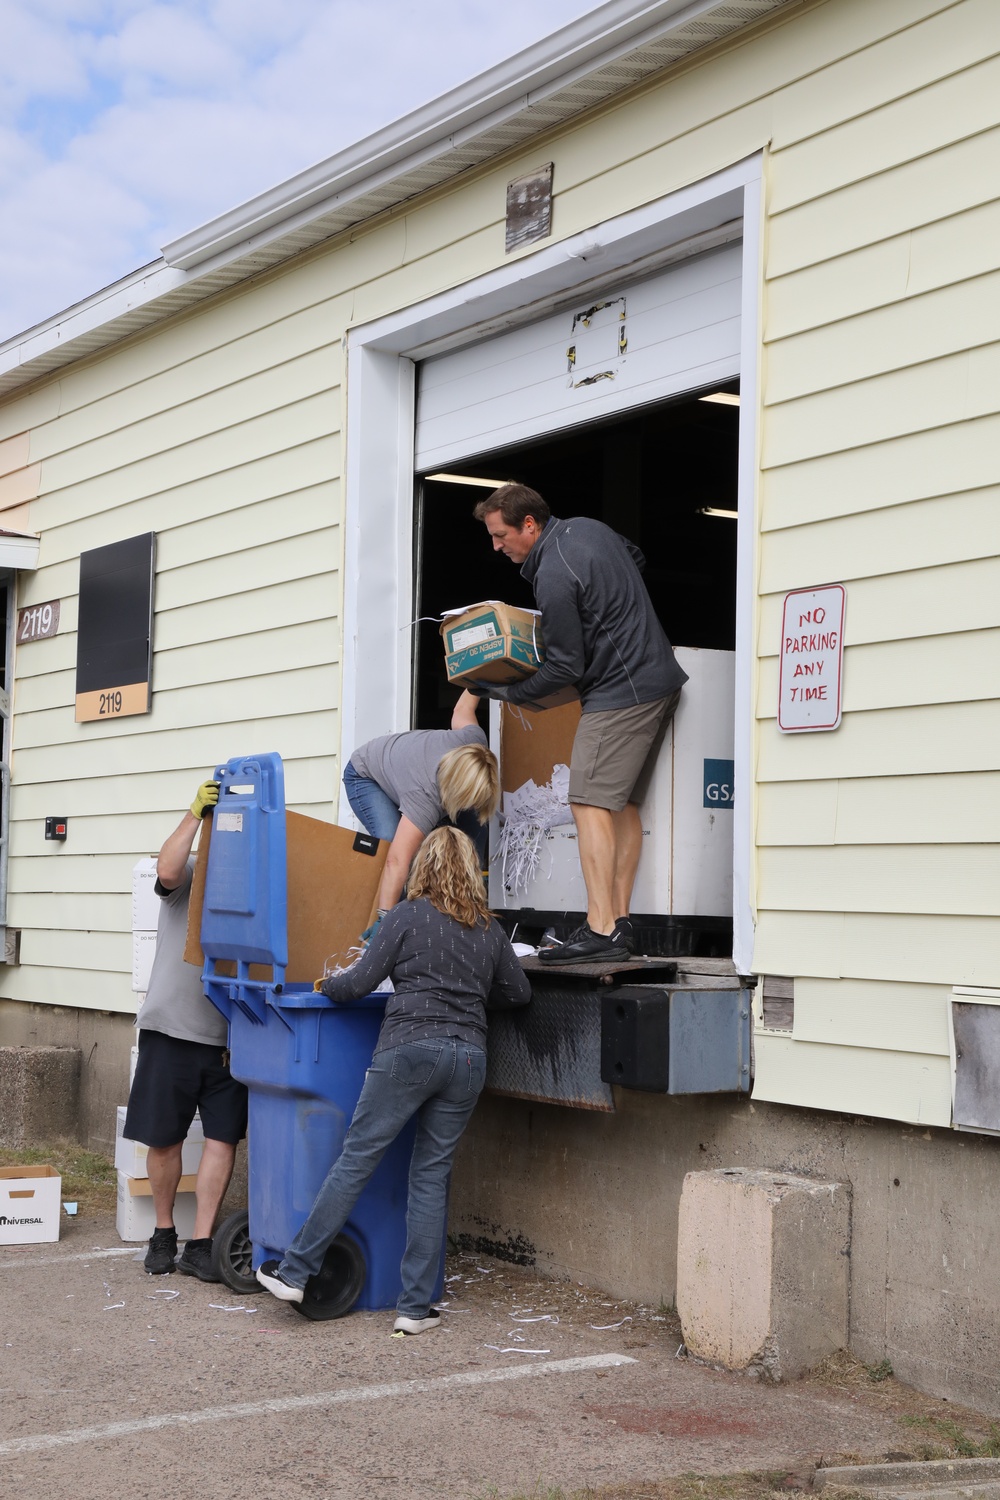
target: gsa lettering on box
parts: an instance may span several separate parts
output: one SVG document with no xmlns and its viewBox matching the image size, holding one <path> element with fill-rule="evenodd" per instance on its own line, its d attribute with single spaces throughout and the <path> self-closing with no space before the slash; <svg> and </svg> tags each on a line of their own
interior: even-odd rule
<svg viewBox="0 0 1000 1500">
<path fill-rule="evenodd" d="M 734 760 L 704 759 L 703 806 L 710 809 L 728 809 L 732 811 L 734 790 Z"/>
</svg>

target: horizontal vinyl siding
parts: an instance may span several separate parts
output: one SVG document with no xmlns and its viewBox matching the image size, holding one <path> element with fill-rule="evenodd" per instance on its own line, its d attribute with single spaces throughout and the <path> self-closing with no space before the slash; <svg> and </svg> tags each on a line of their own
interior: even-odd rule
<svg viewBox="0 0 1000 1500">
<path fill-rule="evenodd" d="M 235 299 L 60 379 L 61 399 L 30 431 L 30 457 L 41 466 L 40 492 L 31 515 L 42 536 L 39 571 L 22 579 L 20 604 L 61 598 L 60 635 L 17 650 L 8 923 L 21 930 L 20 966 L 0 973 L 0 993 L 23 999 L 40 998 L 39 974 L 86 970 L 79 1004 L 131 1010 L 131 870 L 138 856 L 154 853 L 178 820 L 199 781 L 230 755 L 278 749 L 285 761 L 288 805 L 329 818 L 337 796 L 341 538 L 339 482 L 343 303 L 314 301 L 320 286 L 312 275 L 301 308 L 287 280 Z M 79 551 L 146 530 L 157 532 L 152 714 L 77 726 L 73 716 Z M 41 840 L 41 820 L 55 805 L 70 821 L 70 837 L 62 848 Z M 48 980 L 48 1000 L 63 1000 L 62 985 Z"/>
<path fill-rule="evenodd" d="M 1000 126 L 1000 10 L 980 0 L 964 1 L 858 50 L 775 96 L 769 157 L 760 496 L 757 866 L 757 968 L 796 976 L 793 1036 L 757 1038 L 757 1097 L 945 1125 L 950 1122 L 947 1004 L 952 983 L 1000 984 L 1000 605 L 1000 512 L 996 455 L 1000 429 L 1000 206 L 992 199 Z M 842 727 L 834 733 L 783 737 L 776 728 L 778 652 L 784 591 L 830 581 L 847 585 Z"/>
<path fill-rule="evenodd" d="M 1000 770 L 982 772 L 764 783 L 759 787 L 757 838 L 758 847 L 836 844 L 854 845 L 954 843 L 960 836 L 962 848 L 981 843 L 1000 844 Z"/>
<path fill-rule="evenodd" d="M 802 1073 L 810 1078 L 808 1107 L 866 1116 L 875 1116 L 927 1126 L 948 1126 L 951 1121 L 951 1072 L 949 1058 L 920 1053 L 826 1045 L 800 1041 L 757 1028 L 755 1097 L 791 1105 L 802 1105 Z"/>
</svg>

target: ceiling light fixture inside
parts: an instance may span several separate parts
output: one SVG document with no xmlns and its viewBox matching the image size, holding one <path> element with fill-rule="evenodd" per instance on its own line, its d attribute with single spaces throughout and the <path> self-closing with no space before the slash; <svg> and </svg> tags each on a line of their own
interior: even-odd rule
<svg viewBox="0 0 1000 1500">
<path fill-rule="evenodd" d="M 698 509 L 697 513 L 701 515 L 712 517 L 738 520 L 738 511 L 733 509 L 712 507 L 705 506 Z"/>
<path fill-rule="evenodd" d="M 698 400 L 705 402 L 739 407 L 740 403 L 740 395 L 737 393 L 725 392 L 716 392 L 698 397 Z"/>
<path fill-rule="evenodd" d="M 430 481 L 440 482 L 496 489 L 512 482 L 505 479 L 495 480 L 479 477 L 440 472 L 426 475 L 425 478 Z"/>
</svg>

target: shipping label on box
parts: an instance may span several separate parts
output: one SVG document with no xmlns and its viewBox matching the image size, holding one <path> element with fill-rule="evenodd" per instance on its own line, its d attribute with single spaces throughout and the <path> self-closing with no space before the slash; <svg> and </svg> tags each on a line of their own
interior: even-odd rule
<svg viewBox="0 0 1000 1500">
<path fill-rule="evenodd" d="M 0 1169 L 0 1244 L 20 1245 L 58 1241 L 60 1228 L 61 1176 L 52 1166 L 17 1166 Z"/>
<path fill-rule="evenodd" d="M 115 1156 L 115 1168 L 132 1178 L 148 1178 L 147 1156 L 149 1148 L 145 1144 L 128 1139 L 124 1134 L 127 1106 L 117 1106 Z M 204 1134 L 199 1115 L 195 1113 L 188 1135 L 182 1146 L 182 1172 L 186 1174 L 196 1173 L 199 1167 L 204 1146 Z"/>
<path fill-rule="evenodd" d="M 150 1239 L 156 1226 L 156 1214 L 148 1178 L 134 1178 L 119 1170 L 117 1190 L 117 1232 L 123 1241 L 141 1241 Z M 196 1206 L 194 1175 L 185 1175 L 180 1179 L 174 1204 L 173 1217 L 179 1239 L 186 1240 L 193 1236 Z"/>
<path fill-rule="evenodd" d="M 462 687 L 477 681 L 489 681 L 506 685 L 520 681 L 535 671 L 545 659 L 539 612 L 506 605 L 498 601 L 487 601 L 445 615 L 440 630 L 444 641 L 448 681 Z"/>
</svg>

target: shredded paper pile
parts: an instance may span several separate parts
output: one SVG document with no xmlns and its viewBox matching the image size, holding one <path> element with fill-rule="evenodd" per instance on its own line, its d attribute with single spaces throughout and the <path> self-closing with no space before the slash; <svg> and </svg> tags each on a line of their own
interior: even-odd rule
<svg viewBox="0 0 1000 1500">
<path fill-rule="evenodd" d="M 504 796 L 499 851 L 504 888 L 513 894 L 526 889 L 539 870 L 542 837 L 546 831 L 559 825 L 572 822 L 572 814 L 568 806 L 569 766 L 560 763 L 554 767 L 551 781 L 540 787 L 531 778 L 515 791 Z"/>
</svg>

